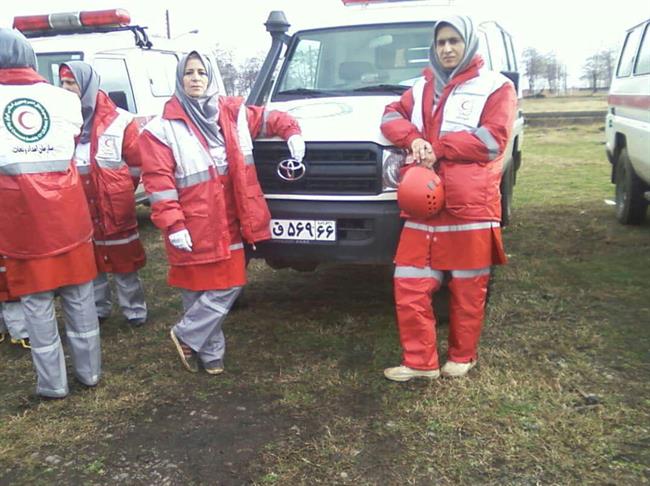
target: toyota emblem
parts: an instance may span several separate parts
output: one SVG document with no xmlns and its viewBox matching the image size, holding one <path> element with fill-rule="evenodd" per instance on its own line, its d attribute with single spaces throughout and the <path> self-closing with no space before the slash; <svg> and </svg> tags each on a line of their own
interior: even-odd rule
<svg viewBox="0 0 650 486">
<path fill-rule="evenodd" d="M 306 166 L 300 161 L 290 158 L 288 159 L 285 159 L 280 162 L 277 167 L 277 173 L 280 178 L 286 181 L 296 181 L 300 179 L 305 176 L 306 170 Z"/>
</svg>

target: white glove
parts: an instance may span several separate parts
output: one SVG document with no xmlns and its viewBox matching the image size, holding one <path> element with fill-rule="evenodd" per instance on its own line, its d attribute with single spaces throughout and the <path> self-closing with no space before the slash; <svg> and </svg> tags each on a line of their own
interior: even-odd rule
<svg viewBox="0 0 650 486">
<path fill-rule="evenodd" d="M 170 243 L 176 248 L 183 251 L 192 252 L 192 242 L 189 231 L 186 229 L 184 229 L 179 231 L 172 233 L 168 236 Z"/>
<path fill-rule="evenodd" d="M 295 134 L 290 136 L 287 142 L 288 147 L 292 158 L 298 161 L 298 162 L 302 161 L 305 155 L 305 143 L 303 137 L 299 134 Z"/>
</svg>

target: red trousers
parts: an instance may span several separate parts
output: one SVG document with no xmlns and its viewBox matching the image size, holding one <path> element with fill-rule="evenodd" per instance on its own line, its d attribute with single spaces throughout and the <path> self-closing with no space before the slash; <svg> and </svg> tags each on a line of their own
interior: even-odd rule
<svg viewBox="0 0 650 486">
<path fill-rule="evenodd" d="M 431 370 L 439 368 L 437 347 L 436 322 L 432 306 L 432 296 L 441 286 L 443 272 L 434 269 L 402 266 L 396 266 L 394 281 L 394 289 L 398 327 L 403 354 L 402 364 L 414 369 Z M 490 268 L 477 270 L 451 270 L 452 277 L 448 284 L 450 293 L 449 318 L 448 360 L 464 363 L 477 359 L 477 350 L 484 317 Z"/>
</svg>

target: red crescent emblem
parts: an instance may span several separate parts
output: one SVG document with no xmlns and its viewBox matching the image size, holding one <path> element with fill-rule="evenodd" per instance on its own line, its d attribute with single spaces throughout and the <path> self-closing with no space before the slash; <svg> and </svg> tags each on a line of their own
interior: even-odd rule
<svg viewBox="0 0 650 486">
<path fill-rule="evenodd" d="M 36 127 L 27 125 L 23 119 L 23 117 L 30 113 L 27 111 L 23 111 L 18 115 L 17 120 L 21 126 L 25 129 L 30 130 L 34 129 Z"/>
</svg>

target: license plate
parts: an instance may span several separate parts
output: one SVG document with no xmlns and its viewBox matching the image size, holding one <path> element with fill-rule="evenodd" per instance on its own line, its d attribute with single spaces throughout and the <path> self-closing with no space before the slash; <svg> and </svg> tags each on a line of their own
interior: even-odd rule
<svg viewBox="0 0 650 486">
<path fill-rule="evenodd" d="M 303 220 L 283 219 L 272 219 L 270 225 L 273 240 L 300 240 L 323 241 L 336 241 L 336 221 Z"/>
</svg>

